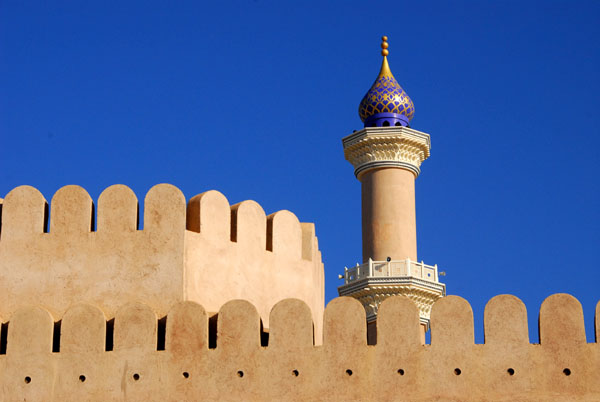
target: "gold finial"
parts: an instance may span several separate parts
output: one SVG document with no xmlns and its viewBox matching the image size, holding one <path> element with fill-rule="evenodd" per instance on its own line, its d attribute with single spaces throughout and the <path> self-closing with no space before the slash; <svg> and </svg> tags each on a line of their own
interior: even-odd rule
<svg viewBox="0 0 600 402">
<path fill-rule="evenodd" d="M 387 51 L 388 46 L 389 46 L 387 42 L 388 38 L 387 36 L 382 36 L 382 42 L 381 46 L 382 50 L 381 52 L 382 56 L 386 57 L 389 53 L 388 49 Z"/>
</svg>

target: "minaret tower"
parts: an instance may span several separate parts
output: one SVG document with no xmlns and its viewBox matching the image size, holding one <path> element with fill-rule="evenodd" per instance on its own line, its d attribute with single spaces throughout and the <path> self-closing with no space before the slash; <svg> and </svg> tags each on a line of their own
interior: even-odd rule
<svg viewBox="0 0 600 402">
<path fill-rule="evenodd" d="M 383 36 L 381 45 L 383 58 L 379 75 L 359 105 L 359 114 L 365 128 L 342 139 L 345 157 L 355 168 L 355 175 L 362 185 L 362 251 L 363 263 L 351 268 L 346 268 L 343 276 L 344 284 L 338 288 L 339 296 L 352 296 L 362 302 L 367 313 L 369 343 L 376 343 L 374 326 L 379 305 L 385 298 L 395 295 L 403 295 L 412 299 L 419 307 L 423 338 L 428 329 L 431 308 L 434 302 L 445 295 L 445 285 L 439 282 L 437 265 L 427 265 L 417 260 L 415 200 L 415 180 L 420 173 L 420 164 L 430 156 L 430 135 L 410 128 L 409 123 L 414 114 L 413 102 L 392 75 L 387 59 L 388 49 L 387 37 Z"/>
</svg>

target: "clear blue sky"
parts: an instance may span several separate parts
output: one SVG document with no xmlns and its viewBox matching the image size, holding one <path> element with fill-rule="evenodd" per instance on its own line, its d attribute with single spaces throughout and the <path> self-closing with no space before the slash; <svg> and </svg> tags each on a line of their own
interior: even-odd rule
<svg viewBox="0 0 600 402">
<path fill-rule="evenodd" d="M 141 200 L 152 185 L 166 181 L 179 187 L 188 198 L 212 188 L 223 192 L 232 204 L 249 198 L 258 201 L 268 213 L 289 208 L 303 221 L 315 222 L 326 270 L 326 300 L 337 296 L 338 274 L 361 259 L 360 185 L 343 156 L 341 138 L 362 127 L 357 111 L 358 104 L 380 70 L 380 35 L 389 36 L 391 70 L 415 103 L 416 112 L 411 127 L 432 134 L 432 154 L 416 183 L 419 258 L 446 271 L 447 292 L 465 297 L 473 306 L 478 342 L 482 342 L 483 308 L 492 296 L 509 292 L 521 298 L 528 307 L 531 341 L 537 341 L 537 316 L 542 299 L 556 292 L 570 292 L 583 303 L 588 341 L 593 341 L 593 313 L 600 296 L 600 181 L 599 133 L 600 82 L 600 1 L 406 2 L 290 2 L 258 0 L 226 3 L 190 1 L 154 2 L 0 1 L 0 198 L 20 184 L 36 186 L 49 199 L 63 185 L 80 184 L 96 199 L 105 187 L 119 182 L 130 186 Z"/>
</svg>

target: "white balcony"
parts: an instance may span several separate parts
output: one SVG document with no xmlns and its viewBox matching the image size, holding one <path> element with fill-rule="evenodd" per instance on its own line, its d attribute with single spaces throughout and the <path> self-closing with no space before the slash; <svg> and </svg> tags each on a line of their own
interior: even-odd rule
<svg viewBox="0 0 600 402">
<path fill-rule="evenodd" d="M 439 283 L 438 274 L 438 269 L 437 264 L 432 266 L 428 265 L 423 262 L 413 261 L 409 259 L 404 260 L 376 261 L 369 259 L 368 262 L 349 268 L 345 267 L 344 275 L 339 277 L 344 280 L 344 286 L 363 279 L 370 278 L 411 277 L 416 278 L 432 282 Z"/>
</svg>

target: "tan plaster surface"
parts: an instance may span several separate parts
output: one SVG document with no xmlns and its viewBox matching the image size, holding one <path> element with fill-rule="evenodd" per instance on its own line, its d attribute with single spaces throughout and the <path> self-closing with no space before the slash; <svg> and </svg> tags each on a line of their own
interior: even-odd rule
<svg viewBox="0 0 600 402">
<path fill-rule="evenodd" d="M 290 296 L 301 299 L 310 306 L 319 335 L 324 305 L 323 267 L 313 224 L 301 223 L 290 211 L 280 211 L 267 217 L 261 207 L 253 201 L 246 201 L 230 207 L 225 197 L 216 191 L 210 191 L 192 198 L 187 206 L 183 195 L 175 186 L 160 184 L 149 190 L 144 203 L 144 229 L 138 231 L 138 200 L 127 186 L 117 185 L 108 188 L 99 196 L 97 208 L 97 228 L 93 231 L 94 205 L 88 193 L 79 186 L 66 186 L 57 191 L 50 204 L 48 225 L 47 203 L 40 192 L 29 186 L 18 187 L 8 194 L 2 204 L 0 245 L 0 316 L 9 317 L 22 306 L 35 305 L 43 307 L 56 317 L 61 317 L 69 307 L 78 303 L 88 303 L 98 307 L 111 319 L 118 308 L 127 302 L 141 302 L 151 307 L 159 317 L 164 316 L 173 304 L 187 299 L 201 303 L 210 311 L 216 312 L 229 300 L 239 298 L 251 300 L 261 315 L 264 326 L 268 327 L 269 312 L 275 303 Z"/>
<path fill-rule="evenodd" d="M 167 314 L 165 350 L 157 350 L 158 316 L 147 305 L 130 303 L 119 308 L 114 319 L 114 350 L 104 352 L 106 316 L 101 310 L 89 305 L 75 305 L 62 317 L 56 317 L 38 307 L 21 308 L 10 317 L 6 355 L 0 355 L 0 393 L 2 400 L 119 401 L 303 401 L 308 400 L 333 401 L 600 401 L 598 370 L 600 366 L 600 349 L 597 343 L 586 344 L 581 306 L 571 295 L 557 294 L 545 300 L 540 311 L 541 345 L 529 344 L 525 308 L 515 296 L 501 295 L 491 300 L 485 310 L 485 344 L 474 345 L 472 309 L 465 300 L 454 295 L 441 299 L 433 306 L 431 326 L 431 345 L 421 345 L 419 317 L 416 306 L 406 297 L 392 297 L 382 304 L 377 321 L 378 344 L 367 346 L 365 312 L 359 302 L 350 298 L 338 298 L 329 303 L 323 316 L 323 346 L 314 346 L 312 315 L 307 304 L 291 298 L 277 303 L 270 313 L 271 328 L 267 345 L 261 345 L 259 313 L 248 301 L 237 300 L 226 303 L 219 311 L 216 335 L 208 332 L 208 315 L 202 307 L 192 302 L 176 303 Z M 60 353 L 51 353 L 54 321 L 61 318 Z M 208 348 L 209 336 L 216 336 L 216 349 Z"/>
<path fill-rule="evenodd" d="M 258 308 L 264 327 L 269 327 L 269 312 L 278 301 L 288 298 L 295 298 L 306 301 L 313 312 L 312 320 L 316 323 L 316 332 L 320 337 L 322 314 L 324 303 L 324 286 L 323 269 L 313 224 L 300 223 L 294 214 L 288 211 L 280 211 L 267 217 L 260 205 L 253 201 L 245 201 L 231 207 L 223 195 L 213 191 L 191 198 L 187 222 L 194 222 L 192 229 L 200 228 L 200 233 L 188 230 L 185 235 L 185 264 L 187 268 L 185 283 L 186 299 L 198 302 L 211 312 L 217 312 L 224 302 L 235 299 L 246 299 Z"/>
<path fill-rule="evenodd" d="M 400 260 L 408 258 L 417 260 L 415 197 L 414 173 L 400 168 L 376 168 L 363 173 L 360 177 L 362 185 L 362 220 L 363 242 L 363 263 L 370 259 L 384 261 L 389 257 L 393 260 Z"/>
</svg>

